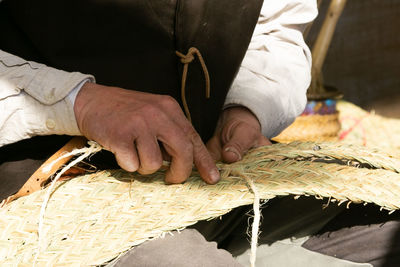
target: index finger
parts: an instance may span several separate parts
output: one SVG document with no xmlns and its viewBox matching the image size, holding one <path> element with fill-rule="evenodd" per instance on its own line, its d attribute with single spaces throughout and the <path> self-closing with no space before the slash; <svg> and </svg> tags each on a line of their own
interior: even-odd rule
<svg viewBox="0 0 400 267">
<path fill-rule="evenodd" d="M 191 124 L 184 115 L 182 111 L 176 101 L 168 101 L 160 103 L 165 109 L 166 113 L 169 114 L 171 119 L 178 125 L 182 132 L 190 141 L 192 145 L 193 151 L 193 161 L 199 173 L 202 178 L 206 183 L 213 184 L 217 183 L 220 179 L 220 175 L 215 163 L 198 134 Z"/>
<path fill-rule="evenodd" d="M 216 184 L 220 179 L 220 174 L 214 160 L 206 148 L 200 137 L 191 125 L 184 130 L 176 132 L 174 128 L 163 128 L 165 129 L 160 139 L 163 143 L 166 150 L 172 158 L 170 167 L 166 174 L 166 182 L 173 183 L 182 183 L 188 178 L 192 170 L 192 165 L 194 164 L 203 180 L 209 184 Z"/>
<path fill-rule="evenodd" d="M 195 130 L 193 129 L 192 133 L 188 133 L 193 145 L 193 155 L 194 163 L 200 175 L 205 182 L 209 184 L 213 184 L 217 183 L 220 179 L 220 174 L 214 160 L 199 136 Z"/>
</svg>

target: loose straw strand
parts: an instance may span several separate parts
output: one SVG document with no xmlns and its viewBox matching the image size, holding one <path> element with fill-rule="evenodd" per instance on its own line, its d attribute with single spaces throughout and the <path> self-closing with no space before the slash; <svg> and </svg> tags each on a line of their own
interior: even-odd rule
<svg viewBox="0 0 400 267">
<path fill-rule="evenodd" d="M 197 55 L 203 71 L 206 85 L 205 84 L 206 98 L 210 98 L 210 80 L 209 73 L 203 58 L 200 52 L 197 48 L 193 47 L 192 47 L 187 51 L 189 52 L 185 55 L 178 51 L 176 51 L 176 56 L 180 57 L 181 61 L 184 65 L 183 69 L 181 87 L 181 98 L 184 109 L 186 116 L 190 122 L 192 122 L 190 113 L 188 105 L 186 99 L 186 95 L 185 91 L 186 87 L 186 82 L 188 70 L 188 64 L 192 62 L 194 59 L 194 55 Z"/>
<path fill-rule="evenodd" d="M 78 149 L 74 149 L 73 151 L 69 152 L 66 153 L 56 159 L 50 163 L 45 166 L 44 167 L 42 171 L 42 172 L 47 173 L 50 171 L 54 164 L 55 164 L 62 159 L 65 158 L 79 154 L 86 153 L 86 151 L 89 149 L 85 147 L 84 148 Z"/>
<path fill-rule="evenodd" d="M 252 179 L 245 177 L 241 176 L 245 179 L 254 195 L 253 209 L 254 213 L 254 217 L 252 226 L 251 241 L 250 267 L 255 267 L 257 249 L 259 228 L 261 216 L 260 207 L 260 195 Z"/>
<path fill-rule="evenodd" d="M 37 253 L 36 253 L 33 266 L 35 266 L 40 252 L 41 245 L 43 241 L 43 233 L 44 217 L 46 208 L 50 198 L 51 193 L 52 193 L 56 183 L 63 174 L 72 167 L 83 160 L 89 156 L 102 150 L 101 146 L 95 142 L 89 140 L 90 147 L 86 148 L 74 150 L 68 154 L 76 155 L 83 154 L 71 162 L 67 165 L 59 172 L 51 183 L 47 191 L 43 202 L 40 211 L 39 217 L 38 236 L 38 242 Z M 59 161 L 57 159 L 55 162 Z M 52 165 L 53 163 L 49 164 Z"/>
</svg>

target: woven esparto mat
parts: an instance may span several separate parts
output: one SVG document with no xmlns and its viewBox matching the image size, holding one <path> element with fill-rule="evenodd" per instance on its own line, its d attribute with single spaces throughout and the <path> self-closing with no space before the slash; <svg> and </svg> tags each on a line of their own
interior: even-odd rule
<svg viewBox="0 0 400 267">
<path fill-rule="evenodd" d="M 400 156 L 400 119 L 389 118 L 377 115 L 373 112 L 368 112 L 353 104 L 345 101 L 339 101 L 337 107 L 339 111 L 339 118 L 342 128 L 339 136 L 342 142 L 367 146 L 367 147 L 384 149 Z"/>
<path fill-rule="evenodd" d="M 350 145 L 329 143 L 293 143 L 288 145 L 280 144 L 261 148 L 251 151 L 241 162 L 229 165 L 221 165 L 222 180 L 216 185 L 206 185 L 195 171 L 185 184 L 164 186 L 162 171 L 145 177 L 120 170 L 99 172 L 95 174 L 83 176 L 61 183 L 51 196 L 44 218 L 43 243 L 37 259 L 37 266 L 72 265 L 98 265 L 111 260 L 132 247 L 152 238 L 160 236 L 171 230 L 183 228 L 200 220 L 218 217 L 239 206 L 252 203 L 254 198 L 244 178 L 252 179 L 259 192 L 261 198 L 268 199 L 289 194 L 325 197 L 342 202 L 358 202 L 375 203 L 388 210 L 394 210 L 400 208 L 400 160 L 379 151 Z M 38 246 L 38 221 L 40 209 L 47 188 L 16 200 L 0 210 L 0 265 L 30 266 L 34 260 Z"/>
</svg>

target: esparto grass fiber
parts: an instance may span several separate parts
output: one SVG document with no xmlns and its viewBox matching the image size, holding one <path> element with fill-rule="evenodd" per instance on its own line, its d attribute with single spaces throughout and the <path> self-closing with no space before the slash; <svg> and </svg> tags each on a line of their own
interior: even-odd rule
<svg viewBox="0 0 400 267">
<path fill-rule="evenodd" d="M 43 232 L 43 245 L 38 257 L 38 266 L 67 266 L 98 265 L 111 260 L 132 247 L 152 238 L 160 236 L 171 230 L 180 229 L 199 221 L 217 217 L 239 206 L 253 203 L 254 196 L 249 188 L 245 178 L 253 180 L 261 199 L 267 199 L 291 194 L 324 197 L 341 202 L 374 203 L 388 210 L 397 210 L 400 206 L 400 160 L 386 153 L 357 146 L 333 143 L 309 143 L 278 144 L 253 150 L 245 156 L 241 162 L 229 165 L 220 165 L 222 180 L 216 185 L 206 185 L 195 171 L 186 183 L 177 185 L 165 185 L 163 179 L 165 174 L 161 171 L 149 176 L 128 173 L 121 170 L 107 171 L 78 177 L 66 182 L 60 182 L 51 197 L 45 214 Z M 0 211 L 0 265 L 4 266 L 17 264 L 30 266 L 34 259 L 38 243 L 38 216 L 47 188 L 10 203 Z"/>
</svg>

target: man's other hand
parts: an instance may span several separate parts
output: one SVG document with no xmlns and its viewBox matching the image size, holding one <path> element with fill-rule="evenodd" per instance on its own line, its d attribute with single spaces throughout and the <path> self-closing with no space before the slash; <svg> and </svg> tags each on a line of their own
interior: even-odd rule
<svg viewBox="0 0 400 267">
<path fill-rule="evenodd" d="M 220 178 L 218 170 L 213 159 L 207 150 L 200 137 L 184 115 L 179 105 L 172 97 L 152 94 L 99 85 L 92 83 L 86 83 L 77 95 L 74 107 L 76 119 L 81 133 L 89 139 L 96 141 L 106 149 L 114 153 L 120 167 L 131 172 L 137 171 L 142 174 L 151 174 L 161 167 L 165 151 L 171 164 L 165 178 L 166 183 L 182 183 L 189 177 L 194 163 L 204 181 L 210 184 L 216 183 Z"/>
<path fill-rule="evenodd" d="M 207 143 L 207 147 L 215 160 L 221 160 L 227 163 L 232 163 L 240 160 L 249 149 L 272 144 L 267 138 L 262 135 L 260 123 L 256 117 L 251 111 L 244 107 L 232 107 L 224 110 L 220 118 L 214 135 Z"/>
</svg>

